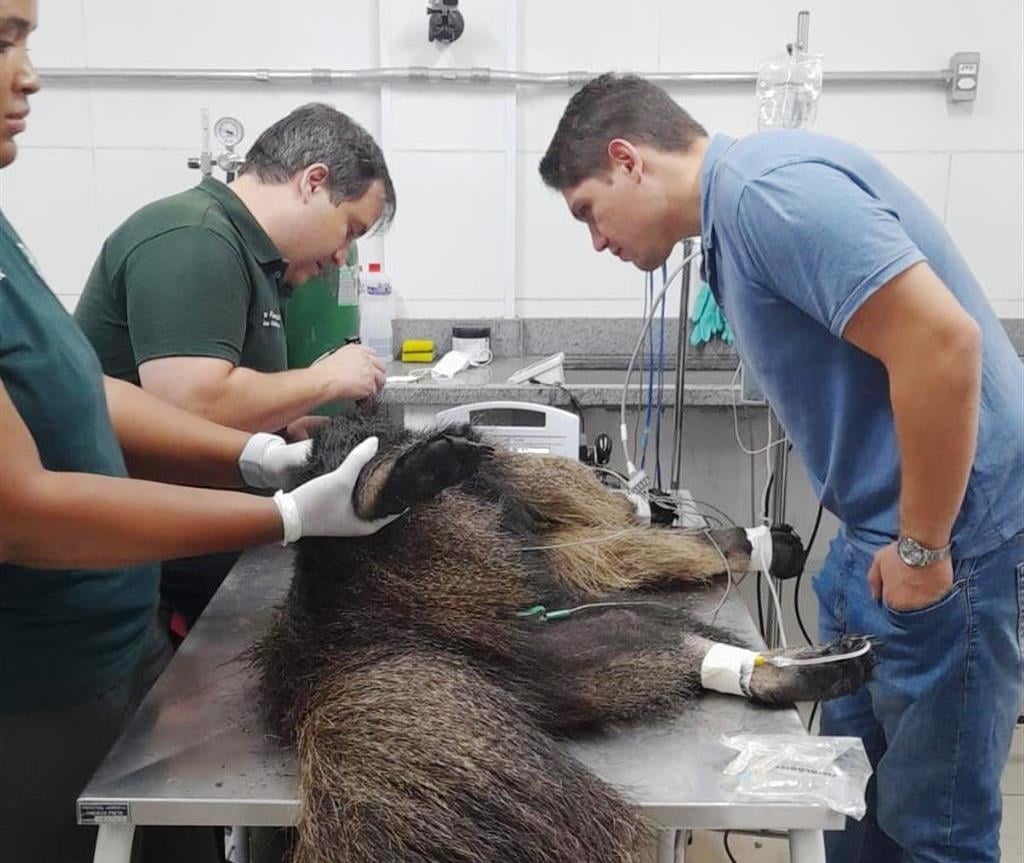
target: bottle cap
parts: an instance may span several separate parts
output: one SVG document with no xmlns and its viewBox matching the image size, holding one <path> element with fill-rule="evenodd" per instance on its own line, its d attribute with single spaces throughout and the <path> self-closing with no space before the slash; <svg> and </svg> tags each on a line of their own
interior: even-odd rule
<svg viewBox="0 0 1024 863">
<path fill-rule="evenodd" d="M 368 265 L 369 272 L 381 272 L 381 264 L 378 262 L 373 262 Z"/>
</svg>

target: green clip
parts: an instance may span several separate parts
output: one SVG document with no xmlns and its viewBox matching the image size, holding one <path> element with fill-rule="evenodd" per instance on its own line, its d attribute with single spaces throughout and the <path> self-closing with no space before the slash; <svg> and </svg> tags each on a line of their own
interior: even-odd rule
<svg viewBox="0 0 1024 863">
<path fill-rule="evenodd" d="M 522 618 L 537 617 L 540 621 L 544 621 L 546 618 L 546 610 L 544 606 L 540 605 L 536 605 L 524 610 L 516 612 L 516 616 Z"/>
</svg>

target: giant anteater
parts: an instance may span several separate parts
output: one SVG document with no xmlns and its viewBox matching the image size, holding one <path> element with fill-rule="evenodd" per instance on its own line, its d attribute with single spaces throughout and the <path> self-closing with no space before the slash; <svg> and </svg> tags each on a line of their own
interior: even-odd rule
<svg viewBox="0 0 1024 863">
<path fill-rule="evenodd" d="M 362 473 L 355 492 L 357 512 L 368 518 L 409 511 L 376 535 L 358 539 L 309 538 L 299 542 L 294 578 L 285 604 L 256 653 L 270 720 L 276 733 L 297 747 L 302 808 L 293 861 L 309 863 L 638 863 L 649 840 L 649 828 L 623 798 L 560 750 L 556 737 L 574 729 L 680 711 L 701 692 L 700 662 L 712 642 L 736 643 L 735 637 L 686 613 L 686 590 L 725 569 L 719 552 L 701 535 L 633 525 L 628 502 L 602 486 L 585 467 L 564 459 L 520 455 L 489 447 L 472 428 L 456 427 L 415 434 L 370 415 L 333 423 L 317 436 L 305 478 L 331 470 L 368 434 L 380 436 L 380 451 Z M 752 698 L 765 702 L 830 698 L 856 690 L 870 671 L 870 654 L 861 659 L 797 668 L 757 667 L 749 683 Z M 750 548 L 742 528 L 713 532 L 733 572 L 748 569 Z M 592 603 L 641 601 L 646 604 L 594 606 L 555 623 L 523 612 L 532 608 L 565 609 Z M 849 644 L 815 650 L 845 650 Z"/>
</svg>

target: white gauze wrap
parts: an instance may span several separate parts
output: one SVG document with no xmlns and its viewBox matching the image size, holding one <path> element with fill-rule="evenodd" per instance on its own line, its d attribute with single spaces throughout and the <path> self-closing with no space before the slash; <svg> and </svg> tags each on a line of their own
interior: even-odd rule
<svg viewBox="0 0 1024 863">
<path fill-rule="evenodd" d="M 770 569 L 773 558 L 773 545 L 770 527 L 766 525 L 745 529 L 747 538 L 752 547 L 750 555 L 750 569 L 759 570 L 767 575 Z"/>
<path fill-rule="evenodd" d="M 267 451 L 275 445 L 283 445 L 284 441 L 279 435 L 260 432 L 254 434 L 249 438 L 238 459 L 239 470 L 245 484 L 250 487 L 261 488 L 266 486 L 263 473 L 263 459 Z"/>
<path fill-rule="evenodd" d="M 704 688 L 724 693 L 749 697 L 750 693 L 749 686 L 755 663 L 759 654 L 751 650 L 724 644 L 715 643 L 704 657 L 701 668 L 701 683 Z"/>
</svg>

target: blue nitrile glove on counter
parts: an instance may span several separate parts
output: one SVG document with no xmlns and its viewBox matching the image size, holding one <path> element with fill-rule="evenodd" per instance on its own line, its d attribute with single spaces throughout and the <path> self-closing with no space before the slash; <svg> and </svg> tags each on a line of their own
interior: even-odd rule
<svg viewBox="0 0 1024 863">
<path fill-rule="evenodd" d="M 691 317 L 692 326 L 690 336 L 690 343 L 694 346 L 711 341 L 715 336 L 730 346 L 734 341 L 733 333 L 714 297 L 712 292 L 706 283 L 702 283 Z"/>
</svg>

